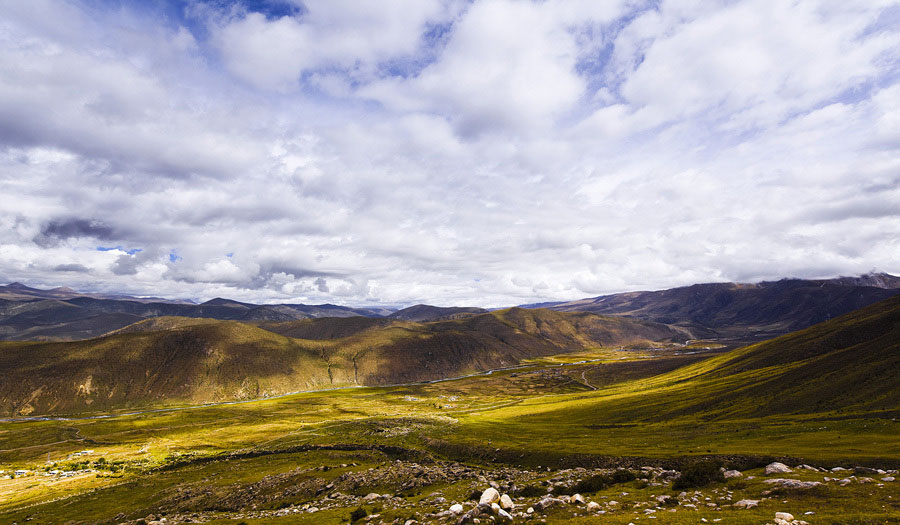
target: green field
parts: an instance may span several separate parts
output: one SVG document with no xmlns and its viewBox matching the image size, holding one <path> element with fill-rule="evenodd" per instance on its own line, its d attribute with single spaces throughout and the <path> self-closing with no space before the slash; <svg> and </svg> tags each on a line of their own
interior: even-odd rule
<svg viewBox="0 0 900 525">
<path fill-rule="evenodd" d="M 900 481 L 881 481 L 892 474 L 866 470 L 833 473 L 802 470 L 766 477 L 761 468 L 773 460 L 824 467 L 895 469 L 900 467 L 900 409 L 897 378 L 900 337 L 899 300 L 891 300 L 798 333 L 732 351 L 669 349 L 600 349 L 533 360 L 515 369 L 442 382 L 402 386 L 349 388 L 233 404 L 175 409 L 96 419 L 0 422 L 0 470 L 28 469 L 30 474 L 0 481 L 0 523 L 124 522 L 165 515 L 172 521 L 346 523 L 357 508 L 379 516 L 371 522 L 416 519 L 421 522 L 454 523 L 459 518 L 434 516 L 457 501 L 472 507 L 471 495 L 495 481 L 523 507 L 534 505 L 547 490 L 565 491 L 591 476 L 626 468 L 638 477 L 583 490 L 588 499 L 601 503 L 603 522 L 699 523 L 703 519 L 725 523 L 761 523 L 783 510 L 812 523 L 900 523 Z M 744 477 L 681 490 L 659 477 L 664 468 L 687 472 L 698 460 L 744 471 Z M 516 520 L 591 523 L 599 516 L 578 505 L 560 504 Z M 775 476 L 825 483 L 810 490 L 780 489 L 764 481 Z M 42 475 L 46 470 L 91 470 L 70 478 Z M 744 510 L 732 505 L 740 499 L 760 500 L 758 507 Z M 678 504 L 651 504 L 665 494 L 677 498 Z M 391 499 L 362 500 L 368 493 L 391 494 Z M 70 455 L 86 448 L 94 453 L 74 458 Z M 844 486 L 824 478 L 850 478 Z"/>
</svg>

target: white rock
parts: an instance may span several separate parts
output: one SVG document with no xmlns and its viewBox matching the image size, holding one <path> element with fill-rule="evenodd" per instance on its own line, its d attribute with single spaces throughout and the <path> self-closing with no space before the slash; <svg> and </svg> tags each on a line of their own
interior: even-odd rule
<svg viewBox="0 0 900 525">
<path fill-rule="evenodd" d="M 895 481 L 895 478 L 892 476 L 888 476 L 881 478 L 882 481 L 887 482 L 891 482 Z"/>
<path fill-rule="evenodd" d="M 596 502 L 592 501 L 588 503 L 586 508 L 587 510 L 592 512 L 596 511 L 600 509 L 600 505 Z"/>
<path fill-rule="evenodd" d="M 498 502 L 500 499 L 500 495 L 498 491 L 492 487 L 490 487 L 484 491 L 479 500 L 479 504 L 490 504 Z"/>
<path fill-rule="evenodd" d="M 735 507 L 748 509 L 753 508 L 758 506 L 759 500 L 744 499 L 734 503 Z"/>
<path fill-rule="evenodd" d="M 514 504 L 512 500 L 508 494 L 503 494 L 499 500 L 499 504 L 501 508 L 505 510 L 509 510 L 514 508 Z"/>
<path fill-rule="evenodd" d="M 502 520 L 511 521 L 513 520 L 513 517 L 506 510 L 500 509 L 497 513 L 499 518 Z"/>
<path fill-rule="evenodd" d="M 775 516 L 776 519 L 780 519 L 788 522 L 792 522 L 794 520 L 794 516 L 792 514 L 785 512 L 777 512 L 776 511 Z"/>
<path fill-rule="evenodd" d="M 449 508 L 449 511 L 454 514 L 458 514 L 462 513 L 464 509 L 462 505 L 458 503 L 456 503 Z"/>
<path fill-rule="evenodd" d="M 376 499 L 380 499 L 381 495 L 376 493 L 368 493 L 363 499 L 367 501 L 371 501 Z"/>
<path fill-rule="evenodd" d="M 534 513 L 534 509 L 533 507 L 529 507 L 526 509 L 526 513 L 529 514 L 529 515 Z"/>
<path fill-rule="evenodd" d="M 727 479 L 738 478 L 743 476 L 743 475 L 740 471 L 736 470 L 725 470 L 723 473 L 724 478 Z"/>
<path fill-rule="evenodd" d="M 792 471 L 788 466 L 782 463 L 778 462 L 774 462 L 766 466 L 765 470 L 765 474 L 768 475 L 776 474 L 791 473 Z"/>
<path fill-rule="evenodd" d="M 848 469 L 841 467 L 835 467 L 831 469 L 831 472 L 837 472 L 844 471 L 848 470 Z"/>
<path fill-rule="evenodd" d="M 584 497 L 580 494 L 576 494 L 570 497 L 570 503 L 575 504 L 581 505 L 585 503 L 585 501 Z"/>
</svg>

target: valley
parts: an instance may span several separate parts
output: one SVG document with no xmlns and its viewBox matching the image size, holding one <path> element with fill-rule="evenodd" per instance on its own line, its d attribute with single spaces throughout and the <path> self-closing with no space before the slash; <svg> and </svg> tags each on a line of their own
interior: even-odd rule
<svg viewBox="0 0 900 525">
<path fill-rule="evenodd" d="M 794 523 L 882 523 L 900 520 L 900 483 L 894 481 L 900 462 L 900 378 L 896 361 L 900 353 L 900 298 L 892 298 L 796 333 L 734 349 L 705 342 L 582 347 L 523 359 L 513 367 L 435 382 L 343 388 L 212 406 L 155 406 L 152 412 L 127 414 L 125 409 L 80 414 L 98 419 L 6 420 L 0 423 L 0 470 L 25 472 L 0 482 L 0 518 L 3 522 L 170 523 L 347 523 L 351 521 L 379 523 L 484 523 L 507 518 L 477 502 L 492 485 L 514 502 L 508 513 L 514 522 L 557 523 L 636 523 L 655 520 L 661 523 L 764 523 L 780 512 L 792 513 Z M 789 471 L 765 473 L 773 462 L 788 464 Z"/>
</svg>

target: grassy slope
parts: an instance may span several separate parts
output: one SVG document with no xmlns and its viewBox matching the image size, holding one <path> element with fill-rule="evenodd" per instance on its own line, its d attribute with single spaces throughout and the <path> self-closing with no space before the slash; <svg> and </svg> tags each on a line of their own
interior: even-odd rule
<svg viewBox="0 0 900 525">
<path fill-rule="evenodd" d="M 362 318 L 305 320 L 286 323 L 262 323 L 258 326 L 234 321 L 171 317 L 144 320 L 100 339 L 36 344 L 4 343 L 0 348 L 0 367 L 9 372 L 0 383 L 0 413 L 11 414 L 71 413 L 170 403 L 201 403 L 270 396 L 299 391 L 353 385 L 382 385 L 447 378 L 515 365 L 525 359 L 607 345 L 646 344 L 661 340 L 683 339 L 688 336 L 664 325 L 643 321 L 536 310 L 511 309 L 458 320 L 424 323 L 376 320 Z"/>
<path fill-rule="evenodd" d="M 532 398 L 519 404 L 468 418 L 456 438 L 465 443 L 501 442 L 511 447 L 589 453 L 668 455 L 705 452 L 770 454 L 778 450 L 788 454 L 887 456 L 900 453 L 900 426 L 896 421 L 900 406 L 900 297 L 896 297 L 814 327 L 734 351 L 665 374 L 581 394 Z M 551 433 L 553 439 L 542 439 L 542 433 Z M 706 438 L 710 446 L 696 445 Z"/>
</svg>

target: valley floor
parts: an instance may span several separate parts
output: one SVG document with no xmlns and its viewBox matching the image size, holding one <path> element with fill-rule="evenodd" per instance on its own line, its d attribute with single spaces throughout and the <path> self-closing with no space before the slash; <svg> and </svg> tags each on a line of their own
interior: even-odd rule
<svg viewBox="0 0 900 525">
<path fill-rule="evenodd" d="M 479 498 L 492 485 L 513 500 L 509 514 L 516 523 L 775 523 L 775 512 L 791 513 L 795 523 L 900 523 L 900 483 L 894 470 L 900 467 L 900 412 L 862 407 L 757 415 L 750 406 L 705 403 L 731 388 L 728 378 L 706 378 L 707 365 L 720 353 L 698 348 L 590 351 L 535 360 L 520 368 L 437 383 L 307 393 L 246 403 L 124 415 L 98 419 L 6 421 L 0 427 L 0 495 L 0 523 L 347 523 L 355 518 L 360 523 L 487 523 L 503 519 L 496 510 L 474 514 Z M 766 474 L 763 468 L 775 460 L 788 464 L 792 472 Z M 720 466 L 742 472 L 727 480 L 720 478 Z"/>
</svg>

